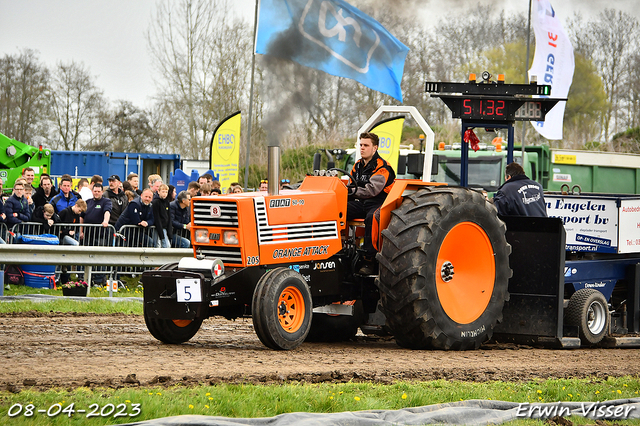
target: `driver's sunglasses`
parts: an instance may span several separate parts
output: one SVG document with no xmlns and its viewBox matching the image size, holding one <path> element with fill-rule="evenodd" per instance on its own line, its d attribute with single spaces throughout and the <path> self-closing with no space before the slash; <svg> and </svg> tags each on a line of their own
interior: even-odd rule
<svg viewBox="0 0 640 426">
<path fill-rule="evenodd" d="M 282 179 L 281 182 L 283 184 L 289 184 L 290 182 L 290 180 L 288 179 Z"/>
</svg>

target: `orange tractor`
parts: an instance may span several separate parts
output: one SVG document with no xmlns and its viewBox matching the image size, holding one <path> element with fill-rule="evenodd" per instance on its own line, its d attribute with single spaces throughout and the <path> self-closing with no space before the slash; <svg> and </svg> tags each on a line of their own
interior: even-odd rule
<svg viewBox="0 0 640 426">
<path fill-rule="evenodd" d="M 475 349 L 491 335 L 497 321 L 501 319 L 510 273 L 508 258 L 511 249 L 505 239 L 505 226 L 498 218 L 495 209 L 479 191 L 413 180 L 397 180 L 381 210 L 382 247 L 378 256 L 379 276 L 358 276 L 361 259 L 356 226 L 346 222 L 347 188 L 338 176 L 313 176 L 306 178 L 297 190 L 284 190 L 280 194 L 248 193 L 211 197 L 197 197 L 192 200 L 192 237 L 195 257 L 143 274 L 145 320 L 152 335 L 165 343 L 182 343 L 196 334 L 203 320 L 211 316 L 223 316 L 230 319 L 251 315 L 258 338 L 272 349 L 293 349 L 310 337 L 321 340 L 346 339 L 355 336 L 358 327 L 368 330 L 384 325 L 401 346 L 410 348 Z M 378 305 L 387 322 L 368 324 L 370 318 L 375 319 Z"/>
<path fill-rule="evenodd" d="M 152 335 L 165 343 L 183 343 L 195 335 L 204 319 L 215 315 L 232 319 L 251 316 L 257 335 L 266 346 L 281 351 L 295 348 L 307 340 L 344 340 L 354 337 L 359 327 L 366 333 L 391 333 L 400 346 L 410 348 L 473 349 L 492 336 L 494 328 L 501 319 L 511 272 L 509 265 L 510 246 L 505 239 L 505 227 L 492 204 L 479 191 L 429 182 L 434 133 L 419 116 L 418 121 L 427 136 L 423 180 L 397 180 L 381 208 L 379 270 L 377 277 L 357 274 L 363 261 L 360 247 L 361 223 L 346 222 L 348 189 L 337 170 L 319 171 L 305 179 L 298 189 L 278 191 L 276 184 L 279 158 L 276 147 L 270 147 L 269 191 L 194 198 L 192 202 L 192 238 L 194 257 L 143 274 L 145 322 Z M 420 115 L 409 106 L 411 115 Z"/>
</svg>

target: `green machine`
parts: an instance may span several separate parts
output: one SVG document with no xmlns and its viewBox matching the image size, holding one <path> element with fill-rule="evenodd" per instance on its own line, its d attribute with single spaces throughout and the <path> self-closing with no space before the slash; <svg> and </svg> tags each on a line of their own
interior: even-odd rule
<svg viewBox="0 0 640 426">
<path fill-rule="evenodd" d="M 51 161 L 51 151 L 41 147 L 34 147 L 12 139 L 0 133 L 0 177 L 4 181 L 4 189 L 13 187 L 15 180 L 21 176 L 23 169 L 29 167 L 33 168 L 35 173 L 34 186 L 38 186 L 41 173 L 49 173 Z"/>
</svg>

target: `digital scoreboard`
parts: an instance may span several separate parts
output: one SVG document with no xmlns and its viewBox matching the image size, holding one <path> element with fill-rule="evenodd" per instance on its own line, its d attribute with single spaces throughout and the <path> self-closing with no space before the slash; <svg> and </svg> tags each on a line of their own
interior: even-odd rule
<svg viewBox="0 0 640 426">
<path fill-rule="evenodd" d="M 506 84 L 500 81 L 496 82 L 487 81 L 479 82 L 471 81 L 467 83 L 426 82 L 426 90 L 431 96 L 441 98 L 452 112 L 452 118 L 458 118 L 466 120 L 494 122 L 535 121 L 544 121 L 546 115 L 561 99 L 553 99 L 548 97 L 552 88 L 548 85 L 526 84 Z"/>
</svg>

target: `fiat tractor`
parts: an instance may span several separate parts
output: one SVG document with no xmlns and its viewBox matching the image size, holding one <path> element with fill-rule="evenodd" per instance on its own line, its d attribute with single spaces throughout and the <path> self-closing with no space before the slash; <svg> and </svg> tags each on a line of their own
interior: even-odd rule
<svg viewBox="0 0 640 426">
<path fill-rule="evenodd" d="M 193 256 L 143 274 L 145 322 L 152 336 L 170 345 L 186 342 L 196 334 L 204 320 L 210 317 L 252 318 L 255 332 L 263 345 L 276 350 L 292 350 L 306 341 L 346 340 L 355 336 L 359 327 L 365 334 L 391 334 L 402 348 L 460 350 L 477 349 L 498 330 L 505 311 L 515 320 L 502 325 L 502 334 L 547 335 L 549 339 L 566 342 L 562 326 L 562 275 L 564 242 L 561 223 L 528 223 L 524 226 L 516 220 L 510 233 L 491 202 L 479 191 L 465 187 L 467 177 L 462 166 L 462 187 L 431 181 L 434 133 L 414 107 L 387 107 L 386 111 L 411 114 L 426 136 L 422 179 L 397 179 L 381 208 L 377 239 L 379 272 L 375 275 L 358 274 L 364 258 L 362 249 L 363 221 L 347 221 L 348 186 L 355 184 L 347 170 L 317 170 L 293 190 L 278 190 L 279 147 L 269 147 L 269 191 L 192 198 L 191 236 Z M 427 90 L 443 98 L 463 119 L 463 126 L 490 119 L 493 126 L 512 125 L 524 103 L 535 101 L 533 119 L 539 119 L 550 107 L 552 99 L 534 97 L 548 94 L 548 86 L 524 85 L 471 81 L 467 83 L 427 83 Z M 550 290 L 531 302 L 530 279 L 542 280 Z M 511 270 L 518 273 L 525 289 L 516 290 L 516 297 L 509 306 Z M 545 241 L 544 227 L 550 228 L 552 243 L 540 251 L 535 248 Z M 509 265 L 512 245 L 521 252 L 518 265 Z M 527 268 L 536 262 L 556 265 L 545 268 Z M 542 237 L 531 238 L 531 225 L 540 230 Z M 548 270 L 552 278 L 536 276 L 538 270 Z M 553 257 L 556 263 L 536 258 L 537 254 Z M 373 123 L 371 119 L 359 131 L 368 131 Z M 546 313 L 550 308 L 556 316 Z"/>
</svg>

